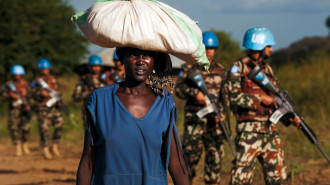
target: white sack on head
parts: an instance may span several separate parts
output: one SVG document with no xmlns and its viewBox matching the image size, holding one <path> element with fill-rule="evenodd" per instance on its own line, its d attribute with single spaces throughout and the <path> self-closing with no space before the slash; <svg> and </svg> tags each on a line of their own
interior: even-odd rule
<svg viewBox="0 0 330 185">
<path fill-rule="evenodd" d="M 171 54 L 189 63 L 197 62 L 208 68 L 209 62 L 206 57 L 204 44 L 202 42 L 202 33 L 196 23 L 187 16 L 179 11 L 163 3 L 153 0 L 97 0 L 90 9 L 72 16 L 73 21 L 76 21 L 79 27 L 88 39 L 93 43 L 103 47 L 133 47 L 145 50 L 157 51 Z"/>
</svg>

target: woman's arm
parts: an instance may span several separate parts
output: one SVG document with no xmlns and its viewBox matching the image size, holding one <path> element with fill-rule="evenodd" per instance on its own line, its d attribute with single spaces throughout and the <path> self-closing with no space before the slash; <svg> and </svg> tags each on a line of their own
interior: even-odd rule
<svg viewBox="0 0 330 185">
<path fill-rule="evenodd" d="M 89 133 L 86 128 L 84 142 L 84 146 L 82 156 L 79 165 L 77 173 L 77 179 L 76 184 L 79 185 L 90 185 L 91 183 L 92 176 L 95 162 L 95 156 L 96 150 L 95 152 L 95 147 L 91 146 L 90 138 Z M 94 140 L 95 137 L 95 133 L 93 125 L 91 121 L 90 116 L 87 116 L 87 125 L 88 123 L 91 127 L 91 133 Z"/>
<path fill-rule="evenodd" d="M 175 133 L 174 128 L 173 128 L 171 136 L 170 156 L 169 163 L 169 171 L 173 181 L 174 185 L 188 185 L 190 184 L 189 179 L 189 173 L 187 165 L 186 165 L 182 150 Z"/>
</svg>

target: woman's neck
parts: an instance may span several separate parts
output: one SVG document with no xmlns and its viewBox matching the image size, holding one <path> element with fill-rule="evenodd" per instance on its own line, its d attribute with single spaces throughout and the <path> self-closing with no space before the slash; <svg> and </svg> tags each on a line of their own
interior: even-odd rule
<svg viewBox="0 0 330 185">
<path fill-rule="evenodd" d="M 150 88 L 148 87 L 146 83 L 131 83 L 127 81 L 124 81 L 123 84 L 123 93 L 128 94 L 130 94 L 134 96 L 140 96 L 150 92 L 152 92 Z"/>
</svg>

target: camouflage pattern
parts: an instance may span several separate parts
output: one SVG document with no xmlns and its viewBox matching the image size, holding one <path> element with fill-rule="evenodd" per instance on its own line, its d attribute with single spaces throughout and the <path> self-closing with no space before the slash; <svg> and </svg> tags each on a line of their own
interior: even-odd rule
<svg viewBox="0 0 330 185">
<path fill-rule="evenodd" d="M 41 77 L 47 84 L 50 90 L 57 91 L 59 90 L 59 86 L 55 77 L 48 75 L 50 76 L 44 77 L 46 76 L 40 77 L 36 77 L 34 81 L 34 85 L 32 89 L 34 99 L 37 105 L 37 115 L 40 137 L 42 147 L 47 147 L 50 143 L 50 127 L 53 126 L 54 128 L 54 132 L 52 140 L 54 144 L 55 142 L 57 145 L 60 141 L 64 124 L 64 119 L 58 104 L 56 103 L 50 107 L 46 106 L 47 101 L 52 98 L 43 95 L 42 91 L 45 91 L 41 86 L 39 82 L 38 82 Z"/>
<path fill-rule="evenodd" d="M 215 120 L 215 114 L 211 113 L 200 119 L 195 113 L 206 106 L 203 104 L 199 104 L 195 97 L 200 90 L 188 77 L 190 73 L 197 69 L 201 71 L 204 80 L 211 95 L 212 95 L 216 98 L 215 100 L 222 112 L 224 110 L 223 101 L 222 102 L 223 92 L 222 84 L 225 76 L 225 68 L 221 65 L 213 61 L 208 72 L 199 66 L 193 66 L 185 64 L 182 67 L 182 73 L 179 77 L 175 88 L 175 92 L 178 97 L 187 100 L 185 107 L 184 137 L 183 140 L 183 149 L 187 159 L 187 161 L 191 169 L 190 174 L 191 180 L 196 174 L 196 166 L 198 163 L 204 147 L 205 149 L 205 161 L 204 172 L 205 170 L 204 178 L 205 184 L 220 184 L 220 178 L 221 160 L 224 155 L 224 148 L 223 141 L 224 137 L 221 130 Z"/>
<path fill-rule="evenodd" d="M 120 78 L 120 81 L 123 81 L 125 78 L 125 71 L 121 71 L 117 69 L 112 69 L 114 70 L 108 71 L 106 72 L 101 75 L 101 79 L 105 81 L 107 85 L 110 85 L 115 83 L 118 82 L 118 78 Z"/>
<path fill-rule="evenodd" d="M 219 124 L 216 124 L 214 118 L 210 117 L 198 118 L 195 113 L 186 112 L 185 117 L 184 131 L 183 148 L 187 161 L 191 169 L 190 174 L 191 179 L 196 176 L 196 167 L 202 154 L 203 148 L 205 146 L 205 162 L 204 169 L 205 173 L 204 176 L 204 180 L 206 184 L 220 184 L 220 173 L 221 167 L 220 162 L 224 156 L 224 152 L 223 137 Z"/>
<path fill-rule="evenodd" d="M 256 159 L 257 159 L 262 163 L 266 184 L 281 184 L 286 177 L 286 167 L 284 163 L 284 155 L 280 145 L 280 140 L 276 130 L 275 126 L 268 121 L 269 118 L 275 109 L 275 106 L 266 106 L 261 103 L 261 95 L 264 94 L 270 95 L 264 91 L 255 83 L 248 78 L 247 75 L 253 68 L 257 64 L 250 57 L 243 57 L 234 63 L 234 64 L 231 68 L 228 80 L 229 92 L 231 108 L 235 114 L 237 121 L 237 137 L 235 141 L 236 147 L 238 154 L 237 158 L 233 162 L 234 166 L 231 172 L 231 184 L 252 184 L 252 178 L 255 167 Z M 263 70 L 270 80 L 275 86 L 277 89 L 278 84 L 270 66 L 262 62 Z"/>
<path fill-rule="evenodd" d="M 30 129 L 30 123 L 26 114 L 22 109 L 12 108 L 14 109 L 9 109 L 8 114 L 8 129 L 9 129 L 13 144 L 15 145 L 21 143 L 27 142 L 29 137 Z"/>
<path fill-rule="evenodd" d="M 286 166 L 284 163 L 284 153 L 280 146 L 280 139 L 277 132 L 273 132 L 270 134 L 266 133 L 248 132 L 242 132 L 237 135 L 236 140 L 236 145 L 238 156 L 233 162 L 234 166 L 231 172 L 231 185 L 247 185 L 252 184 L 253 171 L 254 171 L 257 159 L 261 162 L 265 179 L 267 185 L 273 185 L 282 184 L 283 180 L 286 179 L 287 174 L 286 170 Z"/>
<path fill-rule="evenodd" d="M 55 77 L 50 75 L 45 77 L 46 76 L 41 77 L 41 76 L 36 77 L 32 83 L 32 88 L 31 86 L 32 92 L 32 96 L 34 100 L 37 107 L 41 107 L 46 106 L 47 101 L 51 99 L 51 97 L 44 96 L 42 92 L 43 91 L 45 91 L 41 86 L 39 82 L 39 79 L 41 79 L 45 82 L 46 82 L 50 90 L 57 91 L 59 90 L 59 86 Z"/>
<path fill-rule="evenodd" d="M 52 140 L 53 145 L 54 144 L 59 144 L 62 134 L 64 124 L 64 120 L 61 111 L 56 107 L 49 107 L 51 108 L 44 106 L 38 108 L 37 116 L 40 135 L 41 145 L 43 147 L 49 146 L 50 142 L 50 131 L 52 125 L 54 129 Z"/>
<path fill-rule="evenodd" d="M 21 80 L 18 82 L 14 82 L 12 81 L 6 82 L 2 89 L 2 98 L 5 100 L 9 101 L 8 116 L 8 129 L 9 129 L 13 144 L 15 145 L 20 143 L 23 142 L 23 143 L 28 141 L 28 137 L 30 132 L 30 124 L 29 120 L 30 108 L 29 102 L 27 101 L 29 93 L 29 87 L 26 81 L 25 80 Z M 16 89 L 16 94 L 17 92 L 21 96 L 22 102 L 22 103 L 16 105 L 17 99 L 14 99 L 11 95 L 11 93 L 15 93 L 9 88 L 9 84 L 13 84 L 14 85 Z"/>
<path fill-rule="evenodd" d="M 72 97 L 74 101 L 83 101 L 83 110 L 84 108 L 86 103 L 87 103 L 89 95 L 97 88 L 107 85 L 105 81 L 103 80 L 102 80 L 100 76 L 94 77 L 90 74 L 86 74 L 88 75 L 83 75 L 76 84 Z"/>
</svg>

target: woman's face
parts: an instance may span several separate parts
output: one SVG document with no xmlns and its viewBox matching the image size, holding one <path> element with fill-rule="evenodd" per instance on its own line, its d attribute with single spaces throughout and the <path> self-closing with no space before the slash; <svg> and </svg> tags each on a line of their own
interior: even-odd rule
<svg viewBox="0 0 330 185">
<path fill-rule="evenodd" d="M 124 59 L 125 71 L 127 80 L 130 79 L 138 82 L 142 82 L 146 81 L 146 80 L 151 73 L 153 69 L 154 64 L 155 52 L 142 50 L 133 48 L 129 48 L 125 53 Z"/>
</svg>

